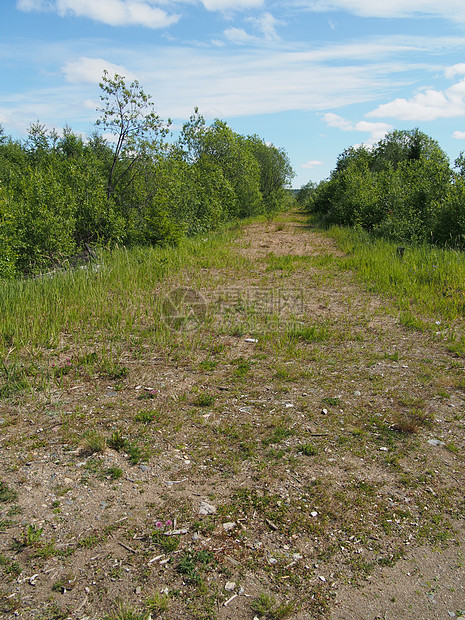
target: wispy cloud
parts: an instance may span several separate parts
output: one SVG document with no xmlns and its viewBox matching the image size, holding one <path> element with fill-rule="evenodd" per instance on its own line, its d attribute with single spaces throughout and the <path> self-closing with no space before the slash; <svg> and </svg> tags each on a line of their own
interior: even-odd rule
<svg viewBox="0 0 465 620">
<path fill-rule="evenodd" d="M 99 82 L 103 75 L 105 69 L 111 74 L 118 74 L 130 80 L 135 78 L 134 74 L 126 68 L 121 65 L 117 65 L 102 58 L 95 58 L 81 57 L 76 60 L 67 62 L 62 68 L 66 81 L 72 83 L 87 83 L 94 84 Z"/>
<path fill-rule="evenodd" d="M 364 121 L 353 122 L 333 113 L 325 113 L 324 119 L 328 126 L 341 129 L 342 131 L 351 132 L 358 132 L 367 133 L 369 137 L 363 142 L 366 144 L 374 144 L 384 137 L 387 133 L 394 128 L 390 125 L 383 122 L 375 123 Z"/>
<path fill-rule="evenodd" d="M 456 139 L 460 140 L 464 139 L 465 141 L 465 131 L 454 131 L 453 134 L 453 138 Z"/>
<path fill-rule="evenodd" d="M 143 26 L 154 29 L 165 28 L 179 21 L 179 14 L 169 14 L 149 0 L 17 0 L 17 9 L 24 11 L 49 11 L 54 12 L 63 17 L 72 16 L 89 18 L 113 26 L 127 26 L 132 25 Z"/>
<path fill-rule="evenodd" d="M 273 15 L 269 13 L 264 13 L 257 17 L 251 17 L 247 18 L 247 22 L 251 24 L 256 34 L 250 34 L 244 28 L 233 27 L 229 28 L 224 31 L 224 35 L 226 39 L 235 44 L 242 45 L 260 44 L 264 42 L 278 42 L 280 38 L 276 30 L 276 26 L 283 23 L 279 20 L 275 19 Z"/>
<path fill-rule="evenodd" d="M 368 0 L 292 0 L 295 6 L 318 12 L 334 10 L 343 10 L 362 17 L 396 18 L 417 17 L 423 16 L 440 17 L 457 22 L 465 22 L 465 5 L 462 0 L 443 0 L 439 2 L 435 0 L 391 0 L 387 2 Z"/>
<path fill-rule="evenodd" d="M 207 10 L 214 11 L 227 11 L 243 9 L 256 8 L 261 8 L 264 4 L 264 0 L 201 0 L 203 5 Z"/>
<path fill-rule="evenodd" d="M 311 160 L 301 165 L 302 168 L 307 169 L 314 169 L 314 168 L 319 166 L 324 165 L 324 162 L 317 160 Z"/>
</svg>

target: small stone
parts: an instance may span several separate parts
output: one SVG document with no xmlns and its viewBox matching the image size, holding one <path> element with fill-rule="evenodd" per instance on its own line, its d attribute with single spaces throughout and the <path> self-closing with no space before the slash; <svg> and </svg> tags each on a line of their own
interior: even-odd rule
<svg viewBox="0 0 465 620">
<path fill-rule="evenodd" d="M 273 557 L 270 557 L 268 561 L 270 565 L 271 564 L 275 564 L 277 563 L 277 559 Z"/>
<path fill-rule="evenodd" d="M 140 466 L 139 464 L 139 469 L 144 472 L 146 472 L 150 471 L 150 467 L 146 465 L 142 464 Z"/>
<path fill-rule="evenodd" d="M 322 582 L 326 582 L 326 581 L 325 577 L 320 575 L 319 578 Z"/>
<path fill-rule="evenodd" d="M 228 523 L 223 523 L 223 528 L 225 531 L 229 531 L 233 530 L 236 526 L 236 523 L 234 522 L 226 522 Z"/>
<path fill-rule="evenodd" d="M 433 446 L 445 446 L 445 443 L 437 439 L 430 439 L 429 441 L 428 439 L 428 444 L 429 444 Z"/>
<path fill-rule="evenodd" d="M 357 391 L 354 391 L 354 395 L 355 397 L 359 397 L 361 396 L 361 392 L 359 390 L 355 390 Z"/>
<path fill-rule="evenodd" d="M 139 586 L 138 585 L 135 589 L 135 591 L 136 595 L 140 595 L 142 592 L 142 588 Z"/>
<path fill-rule="evenodd" d="M 309 514 L 313 517 L 317 517 L 318 516 L 318 512 L 317 511 L 313 511 Z"/>
<path fill-rule="evenodd" d="M 380 447 L 380 451 L 387 452 L 388 450 L 388 448 L 386 447 Z"/>
<path fill-rule="evenodd" d="M 73 483 L 74 481 L 70 478 L 69 477 L 65 477 L 63 480 L 63 484 L 68 485 L 74 484 Z"/>
<path fill-rule="evenodd" d="M 226 583 L 224 587 L 226 591 L 234 591 L 236 587 L 236 583 L 232 581 L 230 581 Z"/>
<path fill-rule="evenodd" d="M 324 408 L 321 410 L 321 414 L 323 415 L 327 415 L 328 411 L 326 408 Z"/>
<path fill-rule="evenodd" d="M 295 553 L 292 555 L 292 559 L 295 561 L 299 561 L 297 560 L 303 559 L 303 556 L 299 553 Z"/>
<path fill-rule="evenodd" d="M 204 501 L 202 501 L 199 508 L 199 513 L 197 514 L 204 515 L 210 515 L 215 513 L 217 508 L 213 506 Z"/>
</svg>

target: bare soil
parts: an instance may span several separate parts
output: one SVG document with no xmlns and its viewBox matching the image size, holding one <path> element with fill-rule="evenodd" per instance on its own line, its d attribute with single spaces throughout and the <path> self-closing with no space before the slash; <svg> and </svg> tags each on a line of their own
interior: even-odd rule
<svg viewBox="0 0 465 620">
<path fill-rule="evenodd" d="M 120 375 L 99 371 L 101 348 L 98 338 L 78 345 L 65 333 L 60 351 L 40 353 L 42 365 L 50 355 L 59 369 L 46 391 L 28 390 L 0 401 L 0 613 L 2 618 L 159 618 L 278 619 L 440 619 L 465 616 L 464 487 L 464 361 L 427 333 L 407 330 L 399 322 L 392 302 L 368 293 L 340 263 L 342 255 L 330 239 L 307 227 L 303 218 L 295 215 L 247 226 L 235 242 L 231 262 L 205 274 L 205 285 L 198 291 L 207 308 L 206 318 L 184 330 L 173 330 L 163 345 L 144 330 L 115 347 Z M 189 286 L 189 273 L 165 286 Z"/>
</svg>

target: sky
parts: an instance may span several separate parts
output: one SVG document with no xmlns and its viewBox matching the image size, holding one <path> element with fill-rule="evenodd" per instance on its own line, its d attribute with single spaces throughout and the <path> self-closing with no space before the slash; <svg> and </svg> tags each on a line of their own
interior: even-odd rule
<svg viewBox="0 0 465 620">
<path fill-rule="evenodd" d="M 293 188 L 328 177 L 340 154 L 349 146 L 374 144 L 394 129 L 419 129 L 438 141 L 452 162 L 465 147 L 465 0 L 141 0 L 0 0 L 0 121 L 6 133 L 17 139 L 26 138 L 28 126 L 37 121 L 59 131 L 66 125 L 87 137 L 94 131 L 100 103 L 100 81 L 104 70 L 124 76 L 128 82 L 136 79 L 152 97 L 160 117 L 173 120 L 173 129 L 181 127 L 196 107 L 209 123 L 218 117 L 243 136 L 254 134 L 287 152 L 295 173 Z"/>
</svg>

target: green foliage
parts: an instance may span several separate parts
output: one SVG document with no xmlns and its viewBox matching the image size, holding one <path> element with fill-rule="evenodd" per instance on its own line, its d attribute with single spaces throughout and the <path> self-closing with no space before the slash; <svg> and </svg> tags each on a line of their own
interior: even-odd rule
<svg viewBox="0 0 465 620">
<path fill-rule="evenodd" d="M 317 188 L 306 187 L 301 189 L 299 201 L 307 210 L 316 212 L 328 223 L 358 226 L 399 243 L 416 242 L 450 243 L 456 245 L 463 245 L 465 230 L 465 218 L 464 189 L 462 173 L 453 175 L 446 156 L 437 143 L 418 129 L 408 131 L 393 131 L 370 150 L 365 147 L 349 148 L 341 154 L 329 179 L 323 182 Z M 455 164 L 462 170 L 460 157 Z"/>
<path fill-rule="evenodd" d="M 136 80 L 128 85 L 121 75 L 110 76 L 106 70 L 100 83 L 102 104 L 97 126 L 115 139 L 108 141 L 95 131 L 86 141 L 66 126 L 61 134 L 48 130 L 38 121 L 30 125 L 25 142 L 14 141 L 0 130 L 0 280 L 39 273 L 45 270 L 78 264 L 80 255 L 89 256 L 93 247 L 111 248 L 117 245 L 176 245 L 184 237 L 217 228 L 227 220 L 275 211 L 288 203 L 288 196 L 285 189 L 293 173 L 284 151 L 266 143 L 256 136 L 244 137 L 234 132 L 222 120 L 215 120 L 209 127 L 197 110 L 185 124 L 176 142 L 166 144 L 170 121 L 165 122 L 156 113 L 150 97 Z"/>
</svg>

